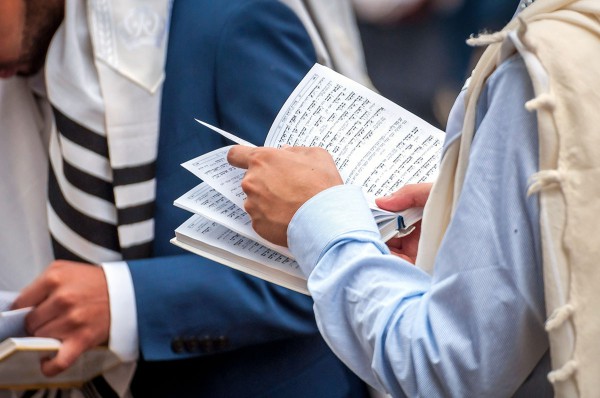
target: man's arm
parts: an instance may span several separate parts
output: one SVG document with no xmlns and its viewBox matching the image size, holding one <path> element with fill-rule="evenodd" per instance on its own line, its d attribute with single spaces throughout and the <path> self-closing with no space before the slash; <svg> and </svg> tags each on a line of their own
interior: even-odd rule
<svg viewBox="0 0 600 398">
<path fill-rule="evenodd" d="M 537 201 L 526 196 L 528 177 L 537 171 L 537 128 L 535 116 L 524 110 L 524 103 L 534 95 L 523 62 L 518 58 L 513 58 L 500 67 L 490 79 L 480 102 L 477 134 L 471 150 L 470 166 L 456 211 L 438 254 L 433 277 L 391 254 L 383 243 L 360 190 L 350 186 L 334 186 L 320 192 L 294 212 L 293 208 L 283 211 L 285 218 L 294 213 L 287 232 L 289 246 L 307 277 L 320 329 L 336 354 L 363 379 L 395 396 L 512 396 L 523 383 L 533 384 L 543 396 L 548 390 L 544 372 L 535 372 L 543 365 L 542 358 L 548 347 L 544 326 L 544 308 Z M 250 166 L 246 178 L 264 190 L 283 192 L 294 179 L 268 180 L 264 171 L 270 166 L 250 159 L 259 157 L 256 149 L 248 159 L 236 160 L 236 151 L 229 154 L 234 164 Z M 250 192 L 248 203 L 251 216 L 260 221 L 268 218 L 252 203 L 258 197 Z M 314 165 L 294 172 L 308 175 L 314 171 Z M 269 198 L 274 201 L 260 206 L 278 209 L 277 199 Z M 283 229 L 274 223 L 279 239 Z M 266 232 L 271 225 L 266 223 L 259 228 Z"/>
<path fill-rule="evenodd" d="M 331 155 L 322 148 L 284 147 L 280 149 L 268 148 L 254 148 L 243 146 L 235 146 L 228 152 L 228 162 L 234 166 L 250 170 L 242 182 L 242 187 L 249 197 L 245 203 L 245 210 L 252 215 L 253 228 L 264 238 L 279 245 L 287 247 L 287 230 L 292 217 L 303 204 L 317 194 L 329 188 L 343 183 Z M 378 206 L 388 211 L 400 211 L 415 207 L 424 207 L 432 187 L 431 183 L 406 185 L 393 194 L 376 200 Z M 394 238 L 387 242 L 388 247 L 397 255 L 412 263 L 415 263 L 420 235 L 420 220 L 415 226 L 415 230 L 406 237 Z M 286 183 L 278 184 L 279 180 Z"/>
</svg>

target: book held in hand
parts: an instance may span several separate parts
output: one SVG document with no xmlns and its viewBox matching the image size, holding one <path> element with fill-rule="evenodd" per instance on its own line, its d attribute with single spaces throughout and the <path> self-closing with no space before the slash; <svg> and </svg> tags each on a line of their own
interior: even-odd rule
<svg viewBox="0 0 600 398">
<path fill-rule="evenodd" d="M 381 234 L 383 240 L 409 233 L 412 225 L 422 218 L 422 209 L 416 208 L 397 213 L 382 210 L 375 205 L 375 198 L 393 193 L 406 184 L 433 181 L 437 173 L 444 137 L 444 133 L 411 113 L 376 93 L 318 63 L 308 73 L 287 100 L 272 125 L 264 143 L 264 147 L 299 146 L 324 148 L 331 154 L 345 183 L 361 186 Z M 240 184 L 246 171 L 229 165 L 226 157 L 230 147 L 223 147 L 186 162 L 182 166 L 204 181 L 175 201 L 175 205 L 196 214 L 177 228 L 171 242 L 187 250 L 215 261 L 288 288 L 307 294 L 306 281 L 288 248 L 275 245 L 259 236 L 252 228 L 250 217 L 243 209 L 245 196 Z M 203 125 L 242 145 L 253 145 L 200 120 Z"/>
<path fill-rule="evenodd" d="M 105 347 L 97 348 L 86 352 L 68 369 L 54 377 L 45 377 L 41 371 L 41 360 L 55 355 L 61 346 L 61 341 L 52 338 L 34 337 L 27 337 L 24 324 L 25 317 L 31 308 L 8 310 L 17 293 L 0 291 L 0 389 L 10 389 L 21 390 L 28 389 L 76 387 L 113 368 L 122 362 L 117 355 Z"/>
<path fill-rule="evenodd" d="M 11 337 L 0 342 L 0 389 L 21 389 L 58 388 L 77 387 L 99 375 L 113 368 L 121 363 L 118 357 L 106 347 L 96 348 L 86 352 L 68 369 L 54 377 L 47 377 L 42 374 L 40 364 L 42 359 L 54 356 L 61 346 L 61 341 L 51 338 L 29 337 Z"/>
</svg>

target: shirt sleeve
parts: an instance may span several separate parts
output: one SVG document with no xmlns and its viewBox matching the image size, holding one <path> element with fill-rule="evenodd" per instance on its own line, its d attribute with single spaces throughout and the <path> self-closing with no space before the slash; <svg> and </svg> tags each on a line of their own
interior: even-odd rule
<svg viewBox="0 0 600 398">
<path fill-rule="evenodd" d="M 535 116 L 524 109 L 524 104 L 534 94 L 522 60 L 515 56 L 502 65 L 489 80 L 478 105 L 477 130 L 471 151 L 469 167 L 456 211 L 439 250 L 432 276 L 391 254 L 381 241 L 359 189 L 347 186 L 332 188 L 311 199 L 295 215 L 288 230 L 289 246 L 307 276 L 319 328 L 332 349 L 349 367 L 370 384 L 395 396 L 513 396 L 525 382 L 548 383 L 542 376 L 532 381 L 528 377 L 540 363 L 548 347 L 544 326 L 544 304 L 540 254 L 537 198 L 526 196 L 528 177 L 537 171 L 537 126 Z"/>
<path fill-rule="evenodd" d="M 130 272 L 126 262 L 111 262 L 101 264 L 104 271 L 108 287 L 110 307 L 110 316 L 111 320 L 110 324 L 109 347 L 114 352 L 125 362 L 136 361 L 139 355 L 138 342 L 137 314 L 135 297 L 133 284 Z"/>
</svg>

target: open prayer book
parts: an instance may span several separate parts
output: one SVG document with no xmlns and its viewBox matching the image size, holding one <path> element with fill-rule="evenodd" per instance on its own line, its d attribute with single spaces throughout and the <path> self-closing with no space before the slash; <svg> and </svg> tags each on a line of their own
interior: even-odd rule
<svg viewBox="0 0 600 398">
<path fill-rule="evenodd" d="M 27 337 L 25 330 L 25 317 L 32 308 L 27 308 L 16 310 L 9 309 L 17 293 L 0 291 L 0 389 L 14 389 L 18 390 L 57 387 L 57 388 L 76 387 L 119 364 L 119 358 L 107 348 L 99 348 L 88 351 L 81 356 L 72 367 L 54 377 L 47 377 L 42 374 L 40 364 L 41 358 L 48 358 L 56 354 L 61 345 L 61 341 L 51 338 Z"/>
<path fill-rule="evenodd" d="M 389 100 L 351 80 L 319 64 L 312 68 L 286 101 L 271 127 L 264 143 L 264 147 L 299 146 L 322 147 L 330 152 L 345 183 L 361 186 L 384 241 L 411 232 L 411 226 L 422 217 L 422 209 L 416 208 L 397 213 L 382 210 L 375 205 L 375 198 L 393 193 L 405 184 L 432 181 L 436 176 L 444 137 L 444 133 Z M 230 147 L 223 147 L 190 160 L 181 165 L 204 181 L 175 201 L 175 205 L 196 214 L 177 228 L 171 242 L 187 250 L 233 268 L 308 295 L 306 281 L 288 248 L 275 245 L 262 238 L 252 229 L 250 217 L 244 210 L 245 193 L 240 189 L 245 170 L 233 167 L 225 160 Z M 255 146 L 202 121 L 197 122 L 242 145 Z"/>
</svg>

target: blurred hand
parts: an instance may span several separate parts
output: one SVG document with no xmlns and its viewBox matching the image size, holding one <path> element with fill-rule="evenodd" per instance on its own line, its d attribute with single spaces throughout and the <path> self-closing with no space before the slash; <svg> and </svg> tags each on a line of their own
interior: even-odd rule
<svg viewBox="0 0 600 398">
<path fill-rule="evenodd" d="M 251 217 L 253 227 L 260 236 L 278 245 L 287 246 L 287 231 L 288 225 L 296 211 L 308 200 L 323 190 L 343 183 L 332 158 L 326 150 L 319 148 L 295 147 L 287 147 L 279 149 L 271 148 L 252 148 L 238 145 L 233 147 L 228 154 L 228 160 L 231 165 L 242 168 L 248 169 L 242 183 L 242 188 L 247 195 L 245 209 Z"/>
<path fill-rule="evenodd" d="M 14 309 L 34 306 L 33 310 L 26 318 L 26 331 L 36 337 L 51 337 L 62 341 L 62 345 L 56 356 L 42 361 L 42 372 L 47 376 L 54 376 L 71 366 L 83 352 L 97 346 L 107 343 L 109 337 L 110 321 L 110 306 L 106 280 L 102 268 L 93 265 L 59 260 L 52 263 L 45 272 L 30 285 L 23 290 L 13 305 Z"/>
<path fill-rule="evenodd" d="M 429 183 L 424 183 L 420 184 L 408 184 L 389 196 L 376 199 L 376 204 L 383 209 L 396 212 L 408 209 L 414 207 L 424 207 L 428 198 L 433 184 Z M 421 220 L 413 226 L 415 226 L 414 231 L 405 237 L 391 239 L 386 243 L 392 253 L 414 264 L 416 261 L 421 229 Z"/>
</svg>

